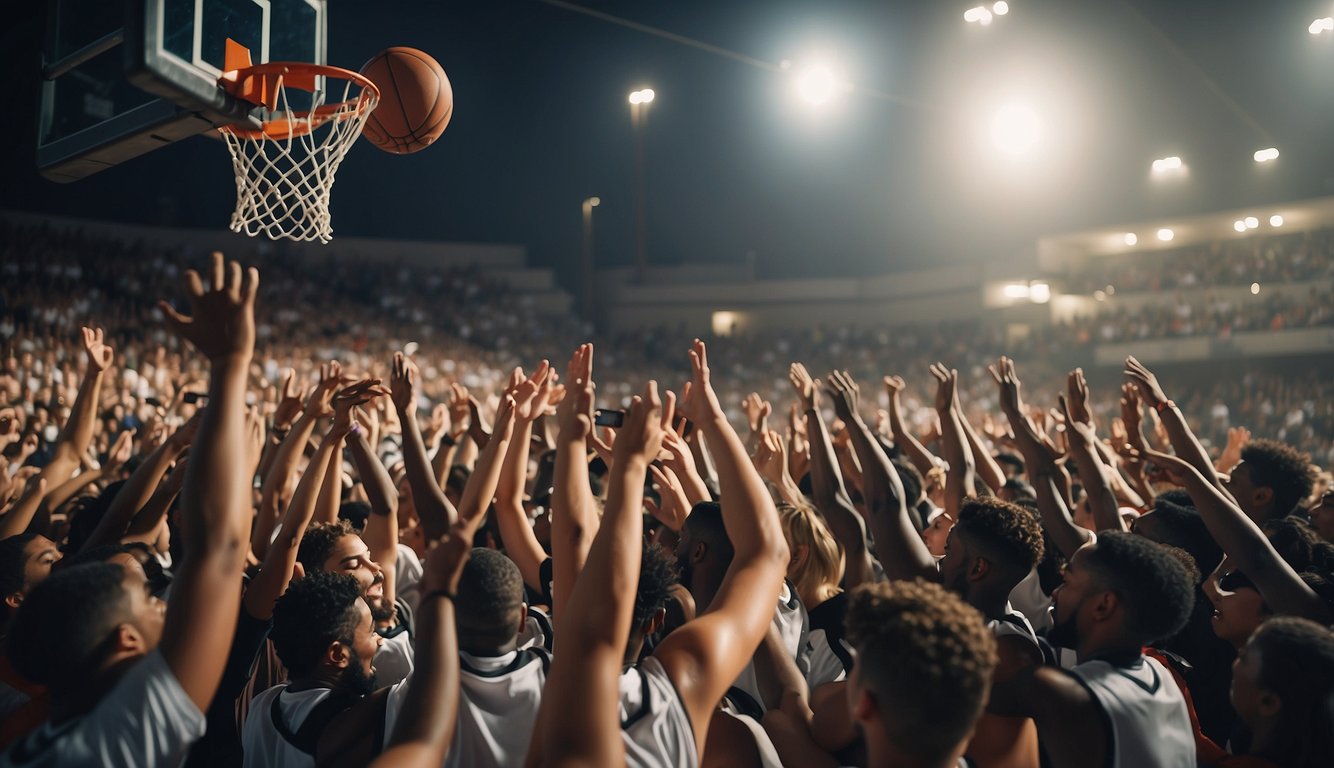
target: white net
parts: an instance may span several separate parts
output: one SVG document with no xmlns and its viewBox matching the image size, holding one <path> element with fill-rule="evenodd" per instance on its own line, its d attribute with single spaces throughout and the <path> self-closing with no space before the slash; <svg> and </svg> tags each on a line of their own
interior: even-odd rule
<svg viewBox="0 0 1334 768">
<path fill-rule="evenodd" d="M 276 109 L 264 115 L 266 130 L 220 129 L 232 156 L 237 188 L 237 202 L 229 228 L 252 236 L 263 235 L 271 239 L 330 242 L 332 235 L 330 196 L 336 172 L 349 148 L 355 143 L 378 99 L 374 92 L 353 81 L 322 76 L 323 87 L 302 95 L 311 101 L 294 110 L 285 87 L 279 82 Z M 342 98 L 325 105 L 329 89 L 337 90 L 341 82 Z"/>
</svg>

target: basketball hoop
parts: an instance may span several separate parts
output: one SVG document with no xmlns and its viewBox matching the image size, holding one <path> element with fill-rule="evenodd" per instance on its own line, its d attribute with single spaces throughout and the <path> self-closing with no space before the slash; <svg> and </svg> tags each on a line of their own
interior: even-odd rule
<svg viewBox="0 0 1334 768">
<path fill-rule="evenodd" d="M 230 151 L 236 176 L 237 202 L 229 227 L 234 231 L 277 239 L 329 242 L 331 238 L 330 194 L 336 172 L 351 145 L 355 142 L 380 98 L 378 87 L 358 73 L 335 67 L 303 63 L 275 62 L 250 66 L 248 50 L 228 39 L 228 69 L 219 80 L 219 86 L 234 96 L 260 107 L 260 128 L 229 124 L 219 129 Z M 304 92 L 307 96 L 289 98 L 289 90 Z"/>
</svg>

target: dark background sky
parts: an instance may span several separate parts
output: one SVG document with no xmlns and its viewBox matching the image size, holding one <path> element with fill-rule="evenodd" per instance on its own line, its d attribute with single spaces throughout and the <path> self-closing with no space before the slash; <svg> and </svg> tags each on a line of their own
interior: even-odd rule
<svg viewBox="0 0 1334 768">
<path fill-rule="evenodd" d="M 338 175 L 333 202 L 335 234 L 527 244 L 532 262 L 571 274 L 579 258 L 581 199 L 598 194 L 598 260 L 628 264 L 633 250 L 633 147 L 626 93 L 646 84 L 658 92 L 648 128 L 650 257 L 654 262 L 739 261 L 753 251 L 761 276 L 865 275 L 946 262 L 985 261 L 1022 252 L 1042 233 L 1334 193 L 1334 35 L 1309 36 L 1306 25 L 1334 10 L 1327 1 L 1181 0 L 1013 0 L 1011 13 L 984 30 L 961 19 L 970 3 L 947 0 L 876 2 L 757 0 L 642 2 L 591 0 L 584 5 L 773 63 L 819 48 L 858 86 L 906 97 L 910 104 L 850 93 L 833 113 L 814 121 L 795 107 L 781 75 L 532 0 L 433 2 L 331 0 L 329 62 L 355 68 L 384 46 L 407 44 L 434 54 L 451 78 L 457 107 L 442 141 L 413 157 L 389 156 L 364 144 L 354 149 Z M 197 137 L 73 184 L 59 186 L 36 175 L 33 153 L 43 3 L 19 3 L 0 35 L 5 71 L 13 83 L 4 132 L 14 149 L 0 160 L 0 207 L 138 222 L 224 228 L 233 202 L 229 165 L 223 145 Z M 1041 160 L 1003 167 L 978 146 L 991 106 L 1008 94 L 1025 95 L 1045 117 L 1048 150 Z M 1186 158 L 1191 176 L 1166 184 L 1150 183 L 1149 162 L 1172 153 Z M 1272 144 L 1283 152 L 1276 167 L 1255 167 L 1250 153 Z"/>
</svg>

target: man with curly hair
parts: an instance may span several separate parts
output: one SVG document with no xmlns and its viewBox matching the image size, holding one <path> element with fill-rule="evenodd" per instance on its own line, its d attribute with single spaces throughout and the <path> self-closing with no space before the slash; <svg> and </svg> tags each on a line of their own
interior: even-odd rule
<svg viewBox="0 0 1334 768">
<path fill-rule="evenodd" d="M 1253 440 L 1241 452 L 1242 462 L 1234 467 L 1224 486 L 1248 517 L 1260 524 L 1286 516 L 1311 495 L 1314 485 L 1314 471 L 1308 456 L 1281 442 L 1273 440 Z"/>
<path fill-rule="evenodd" d="M 1164 547 L 1135 534 L 1106 531 L 1079 548 L 1066 567 L 1063 584 L 1053 592 L 1054 625 L 1048 637 L 1052 643 L 1075 650 L 1078 664 L 1069 670 L 1048 666 L 1029 668 L 1007 681 L 995 683 L 987 710 L 992 713 L 1033 718 L 1052 765 L 1097 768 L 1129 768 L 1134 765 L 1188 768 L 1197 764 L 1195 743 L 1185 698 L 1167 668 L 1142 653 L 1143 646 L 1176 634 L 1187 621 L 1194 599 L 1194 583 L 1185 566 Z"/>
<path fill-rule="evenodd" d="M 936 585 L 920 579 L 864 585 L 852 593 L 846 618 L 846 637 L 854 648 L 854 664 L 846 690 L 850 711 L 864 734 L 869 765 L 938 768 L 958 765 L 985 705 L 997 659 L 996 639 L 979 614 L 960 598 Z"/>
</svg>

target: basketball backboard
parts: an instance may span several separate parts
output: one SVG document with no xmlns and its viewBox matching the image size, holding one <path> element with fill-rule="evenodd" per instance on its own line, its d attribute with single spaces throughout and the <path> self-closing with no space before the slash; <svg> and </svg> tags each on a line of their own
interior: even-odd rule
<svg viewBox="0 0 1334 768">
<path fill-rule="evenodd" d="M 249 121 L 250 108 L 217 88 L 228 37 L 249 48 L 254 62 L 291 61 L 326 64 L 327 0 L 130 0 L 126 4 L 104 0 L 51 0 L 43 67 L 42 106 L 39 114 L 38 167 L 46 177 L 58 181 L 73 181 L 181 139 L 206 132 L 219 125 Z"/>
</svg>

